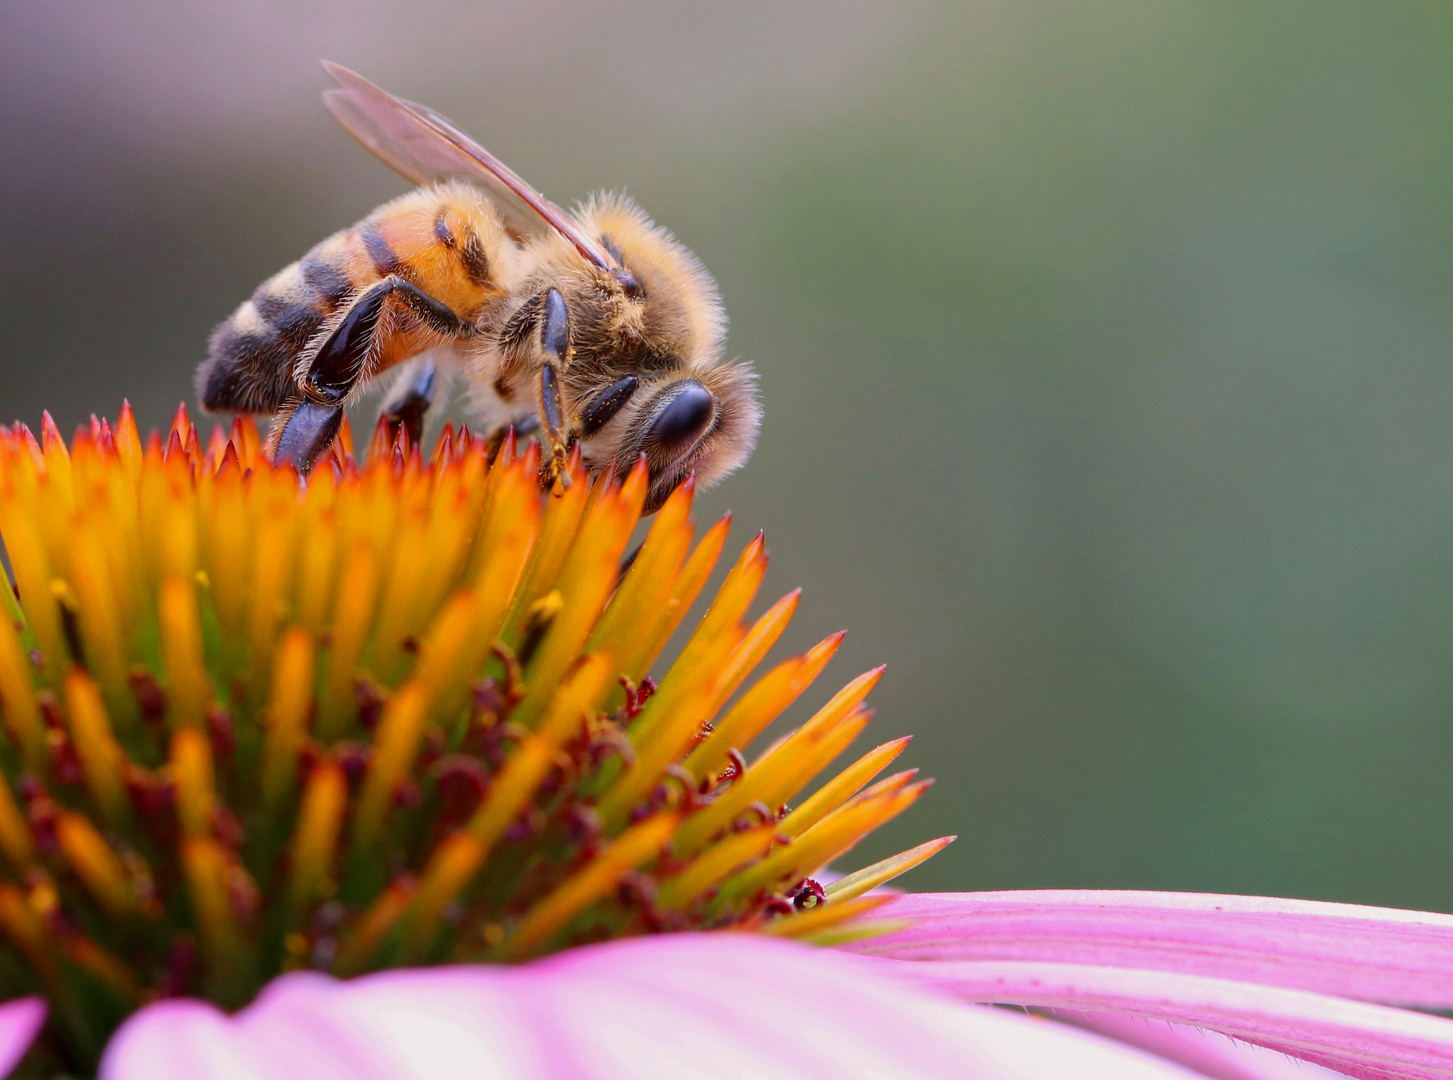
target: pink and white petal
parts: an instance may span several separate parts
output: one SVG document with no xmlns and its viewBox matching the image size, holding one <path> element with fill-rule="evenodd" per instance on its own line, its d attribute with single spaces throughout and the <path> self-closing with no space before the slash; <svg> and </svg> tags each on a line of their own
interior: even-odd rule
<svg viewBox="0 0 1453 1080">
<path fill-rule="evenodd" d="M 47 1008 L 43 999 L 38 997 L 25 997 L 0 1004 L 0 1077 L 7 1076 L 28 1050 L 43 1024 L 47 1014 Z"/>
<path fill-rule="evenodd" d="M 619 1080 L 673 1076 L 799 1080 L 803 1076 L 977 1080 L 1206 1080 L 1189 1070 L 1068 1025 L 955 1002 L 877 972 L 873 962 L 748 934 L 682 934 L 624 941 L 575 950 L 523 967 L 452 967 L 382 973 L 344 983 L 316 974 L 292 974 L 275 981 L 256 1002 L 231 1018 L 197 1002 L 165 1002 L 145 1008 L 125 1024 L 108 1047 L 99 1073 L 102 1080 L 390 1080 L 575 1080 Z"/>
<path fill-rule="evenodd" d="M 1227 1036 L 1184 1025 L 1145 1020 L 1118 1014 L 1057 1011 L 1052 1012 L 1054 1018 L 1152 1053 L 1159 1057 L 1188 1067 L 1212 1080 L 1342 1080 L 1346 1075 L 1281 1053 L 1239 1041 Z"/>
<path fill-rule="evenodd" d="M 1032 891 L 1028 892 L 909 894 L 896 897 L 875 912 L 873 918 L 911 919 L 915 924 L 896 933 L 849 944 L 848 951 L 916 960 L 1041 960 L 1192 973 L 1302 989 L 1363 1000 L 1435 1009 L 1453 1009 L 1453 915 L 1275 898 L 1122 891 Z"/>
<path fill-rule="evenodd" d="M 1032 961 L 951 961 L 928 963 L 878 960 L 879 967 L 892 963 L 905 980 L 954 992 L 965 1000 L 1090 1012 L 1107 1012 L 1193 1025 L 1285 1053 L 1364 1080 L 1450 1080 L 1453 1076 L 1453 1021 L 1421 1013 L 1298 990 L 1195 975 Z"/>
</svg>

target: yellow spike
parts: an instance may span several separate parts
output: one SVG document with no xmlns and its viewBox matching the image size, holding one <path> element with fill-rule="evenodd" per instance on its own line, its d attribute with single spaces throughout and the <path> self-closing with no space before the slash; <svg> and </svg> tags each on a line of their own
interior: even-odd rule
<svg viewBox="0 0 1453 1080">
<path fill-rule="evenodd" d="M 78 933 L 70 933 L 62 944 L 68 959 L 109 985 L 113 990 L 134 1003 L 141 993 L 141 988 L 132 970 L 127 964 L 92 940 Z"/>
<path fill-rule="evenodd" d="M 632 729 L 632 738 L 639 748 L 651 741 L 658 726 L 666 726 L 683 698 L 695 695 L 703 678 L 716 678 L 724 654 L 735 642 L 723 641 L 737 626 L 759 587 L 768 562 L 763 536 L 760 532 L 747 546 L 723 582 L 716 596 L 678 658 L 661 681 L 661 688 L 648 703 Z"/>
<path fill-rule="evenodd" d="M 488 856 L 489 846 L 467 830 L 461 830 L 443 840 L 431 855 L 427 871 L 421 881 L 411 909 L 409 931 L 404 945 L 403 960 L 406 964 L 415 959 L 431 940 L 440 923 L 443 911 L 467 888 Z"/>
<path fill-rule="evenodd" d="M 382 678 L 387 678 L 402 651 L 403 640 L 415 632 L 414 618 L 415 608 L 423 599 L 419 578 L 422 568 L 434 557 L 425 544 L 428 511 L 426 506 L 416 505 L 406 509 L 388 555 L 388 562 L 392 568 L 382 589 L 376 624 L 378 628 L 370 667 Z"/>
<path fill-rule="evenodd" d="M 42 436 L 43 456 L 46 478 L 49 483 L 56 485 L 57 493 L 66 507 L 74 504 L 70 456 L 65 443 L 48 411 L 42 416 Z"/>
<path fill-rule="evenodd" d="M 126 797 L 121 770 L 125 757 L 113 734 L 111 724 L 98 687 L 82 669 L 72 668 L 63 679 L 63 693 L 72 742 L 80 762 L 88 789 L 106 823 L 115 826 L 126 816 Z"/>
<path fill-rule="evenodd" d="M 507 759 L 464 831 L 438 846 L 422 874 L 409 937 L 409 948 L 416 951 L 432 938 L 444 908 L 466 888 L 510 824 L 520 815 L 556 761 L 560 747 L 580 730 L 610 671 L 610 660 L 599 653 L 583 659 L 557 689 L 537 730 L 525 737 Z"/>
<path fill-rule="evenodd" d="M 809 737 L 789 759 L 789 767 L 779 774 L 777 782 L 760 791 L 759 796 L 768 806 L 776 807 L 790 801 L 860 735 L 871 719 L 871 710 L 856 709 L 832 728 L 824 730 L 818 738 Z"/>
<path fill-rule="evenodd" d="M 650 739 L 638 742 L 632 734 L 632 740 L 636 745 L 636 756 L 600 797 L 597 807 L 608 832 L 623 825 L 632 810 L 661 779 L 669 765 L 680 759 L 699 733 L 701 723 L 714 692 L 714 682 L 704 679 L 684 691 L 671 694 L 667 699 L 671 712 L 668 718 L 658 720 Z M 704 652 L 700 655 L 708 662 L 713 658 Z M 716 651 L 722 656 L 727 650 L 722 648 Z"/>
<path fill-rule="evenodd" d="M 708 848 L 685 868 L 661 883 L 656 904 L 664 910 L 683 910 L 693 901 L 746 864 L 764 855 L 772 845 L 777 833 L 776 825 L 769 822 L 741 832 L 732 834 Z"/>
<path fill-rule="evenodd" d="M 59 971 L 51 937 L 41 919 L 28 903 L 20 888 L 8 883 L 0 883 L 0 930 L 25 957 L 30 967 L 38 972 L 52 1000 L 66 1001 L 68 996 L 59 976 Z"/>
<path fill-rule="evenodd" d="M 202 952 L 207 965 L 210 981 L 233 982 L 242 969 L 247 946 L 231 905 L 228 879 L 233 870 L 221 845 L 211 838 L 190 836 L 179 841 L 181 862 L 196 923 L 200 933 Z"/>
<path fill-rule="evenodd" d="M 16 803 L 8 783 L 0 782 L 0 849 L 14 869 L 22 870 L 28 867 L 35 855 L 34 847 L 27 823 Z"/>
<path fill-rule="evenodd" d="M 636 558 L 606 609 L 591 639 L 591 648 L 607 650 L 629 665 L 669 596 L 687 554 L 693 530 L 689 517 L 695 485 L 694 478 L 689 478 L 669 496 L 654 520 Z M 617 687 L 606 707 L 611 711 L 623 701 L 623 691 Z"/>
<path fill-rule="evenodd" d="M 759 618 L 738 644 L 733 648 L 719 677 L 714 701 L 708 711 L 708 717 L 714 717 L 724 703 L 742 684 L 776 643 L 794 615 L 801 593 L 799 588 L 784 596 Z"/>
<path fill-rule="evenodd" d="M 820 752 L 826 747 L 833 756 L 847 745 L 845 741 L 823 742 L 846 721 L 857 725 L 853 737 L 867 721 L 865 716 L 850 720 L 861 701 L 876 683 L 882 672 L 880 667 L 852 681 L 799 729 L 784 739 L 724 792 L 720 793 L 712 804 L 688 819 L 676 839 L 677 854 L 688 855 L 747 810 L 752 801 L 762 800 L 772 807 L 795 792 L 832 759 L 821 760 Z M 803 777 L 803 770 L 809 767 L 814 770 Z"/>
<path fill-rule="evenodd" d="M 33 503 L 19 499 L 18 482 L 12 484 L 0 483 L 0 529 L 19 591 L 19 600 L 26 617 L 26 623 L 46 660 L 47 682 L 56 683 L 64 668 L 67 651 L 59 613 L 50 589 L 53 571 L 50 557 L 38 526 L 39 516 Z"/>
<path fill-rule="evenodd" d="M 291 846 L 292 868 L 289 896 L 290 909 L 295 920 L 306 906 L 321 896 L 332 867 L 347 806 L 347 781 L 342 767 L 332 760 L 324 759 L 314 767 L 305 783 Z"/>
<path fill-rule="evenodd" d="M 360 658 L 372 627 L 372 616 L 377 585 L 376 562 L 367 543 L 360 541 L 353 547 L 343 565 L 332 627 L 332 637 L 317 727 L 318 738 L 325 742 L 333 742 L 345 733 L 356 712 L 354 688 Z"/>
<path fill-rule="evenodd" d="M 82 511 L 76 515 L 71 534 L 71 571 L 79 605 L 82 635 L 111 709 L 118 720 L 127 726 L 134 717 L 135 705 L 127 680 L 128 648 L 107 563 L 105 525 L 98 514 Z"/>
<path fill-rule="evenodd" d="M 493 845 L 523 809 L 554 762 L 558 749 L 581 728 L 608 675 L 611 660 L 603 654 L 594 654 L 581 660 L 573 672 L 558 686 L 536 731 L 520 743 L 500 771 L 486 796 L 469 823 L 469 831 L 487 845 Z"/>
<path fill-rule="evenodd" d="M 784 712 L 817 677 L 838 649 L 844 635 L 840 632 L 829 637 L 802 656 L 784 662 L 761 679 L 740 699 L 716 725 L 714 731 L 687 759 L 684 767 L 699 779 L 718 772 L 725 765 L 731 748 L 745 748 L 774 720 Z"/>
<path fill-rule="evenodd" d="M 443 716 L 452 716 L 462 707 L 471 684 L 477 678 L 501 630 L 518 583 L 529 558 L 539 520 L 539 499 L 533 488 L 536 481 L 530 475 L 501 488 L 495 506 L 500 512 L 487 523 L 489 553 L 483 560 L 473 587 L 456 595 L 435 620 L 421 646 L 415 675 L 428 687 Z"/>
<path fill-rule="evenodd" d="M 155 475 L 165 483 L 158 484 L 160 504 L 156 516 L 159 533 L 154 539 L 160 551 L 160 572 L 163 576 L 170 575 L 189 581 L 194 579 L 199 567 L 199 558 L 195 491 L 186 478 L 166 477 L 159 469 Z"/>
<path fill-rule="evenodd" d="M 677 576 L 669 598 L 657 616 L 649 633 L 643 635 L 628 664 L 622 664 L 622 671 L 633 683 L 640 683 L 696 599 L 720 556 L 730 525 L 730 513 L 718 520 L 697 545 Z"/>
<path fill-rule="evenodd" d="M 136 897 L 128 882 L 121 862 L 86 816 L 65 810 L 57 816 L 55 827 L 56 840 L 61 853 L 88 891 L 113 917 L 124 917 L 135 914 L 138 908 Z"/>
<path fill-rule="evenodd" d="M 353 926 L 343 940 L 333 964 L 334 974 L 348 976 L 356 974 L 364 969 L 373 953 L 410 907 L 414 893 L 414 884 L 411 878 L 398 878 L 386 888 Z"/>
<path fill-rule="evenodd" d="M 353 828 L 353 850 L 365 851 L 376 843 L 398 784 L 407 774 L 417 753 L 429 716 L 427 693 L 416 679 L 409 679 L 391 695 L 380 718 L 374 735 L 370 760 L 358 799 Z"/>
<path fill-rule="evenodd" d="M 133 489 L 137 487 L 143 460 L 143 449 L 133 412 L 128 399 L 124 401 L 113 434 L 119 456 Z"/>
<path fill-rule="evenodd" d="M 265 511 L 257 525 L 249 617 L 249 665 L 256 676 L 251 685 L 260 687 L 260 677 L 271 668 L 271 659 L 278 632 L 288 614 L 288 599 L 291 592 L 294 498 L 270 498 Z"/>
<path fill-rule="evenodd" d="M 679 819 L 675 814 L 661 814 L 634 825 L 601 850 L 579 871 L 534 905 L 511 937 L 506 940 L 503 951 L 506 959 L 519 960 L 529 955 L 563 929 L 573 918 L 614 889 L 625 875 L 658 855 L 676 827 Z"/>
<path fill-rule="evenodd" d="M 782 882 L 796 879 L 811 873 L 846 853 L 864 836 L 912 805 L 930 785 L 932 781 L 923 781 L 876 796 L 867 792 L 835 811 L 790 844 L 771 853 L 754 866 L 731 879 L 722 888 L 721 895 L 728 902 L 741 899 Z"/>
<path fill-rule="evenodd" d="M 238 433 L 241 437 L 241 445 L 233 440 L 238 452 L 240 465 L 244 470 L 255 469 L 261 456 L 261 439 L 254 420 L 249 416 L 242 416 L 236 422 Z"/>
<path fill-rule="evenodd" d="M 295 781 L 299 754 L 306 738 L 313 696 L 314 648 L 312 638 L 304 629 L 292 628 L 284 635 L 274 661 L 270 695 L 264 716 L 264 747 L 259 771 L 260 799 L 264 807 L 276 807 L 291 791 Z"/>
<path fill-rule="evenodd" d="M 236 470 L 229 470 L 217 478 L 212 490 L 210 508 L 200 517 L 206 524 L 206 561 L 213 605 L 216 611 L 224 645 L 232 654 L 227 657 L 229 664 L 238 664 L 241 658 L 236 655 L 237 645 L 245 640 L 246 594 L 248 573 L 253 567 L 250 524 L 252 515 L 248 513 L 247 497 L 242 478 Z"/>
<path fill-rule="evenodd" d="M 526 672 L 528 690 L 511 714 L 511 721 L 531 728 L 545 707 L 552 689 L 584 648 L 616 580 L 620 560 L 643 505 L 645 483 L 643 466 L 635 470 L 620 489 L 603 494 L 580 528 L 579 537 L 555 585 L 563 597 L 563 609 L 551 623 Z"/>
<path fill-rule="evenodd" d="M 32 668 L 9 610 L 0 607 L 0 710 L 3 714 L 7 732 L 19 750 L 28 770 L 37 776 L 46 776 L 48 759 L 45 730 L 32 682 Z M 9 583 L 0 569 L 0 590 L 9 590 Z"/>
<path fill-rule="evenodd" d="M 299 552 L 297 622 L 316 636 L 322 633 L 325 626 L 337 571 L 337 523 L 331 509 L 320 514 L 304 525 L 301 534 L 307 538 Z M 309 485 L 309 497 L 319 486 L 316 482 Z"/>
<path fill-rule="evenodd" d="M 172 726 L 201 724 L 212 697 L 210 678 L 205 665 L 204 644 L 193 579 L 169 576 L 162 585 L 158 609 L 162 655 L 169 686 L 169 700 Z"/>
<path fill-rule="evenodd" d="M 957 836 L 946 836 L 922 844 L 843 877 L 827 886 L 824 890 L 829 899 L 835 903 L 856 898 L 890 881 L 921 864 L 956 840 Z"/>
<path fill-rule="evenodd" d="M 183 833 L 189 836 L 209 836 L 216 799 L 211 750 L 207 737 L 198 725 L 175 729 L 171 740 L 170 759 L 171 771 L 175 786 L 177 814 Z"/>
<path fill-rule="evenodd" d="M 572 547 L 583 516 L 589 491 L 582 479 L 572 478 L 572 483 L 563 495 L 548 499 L 540 524 L 539 536 L 522 587 L 516 597 L 515 608 L 521 610 L 551 589 Z M 491 523 L 499 515 L 491 511 Z"/>
<path fill-rule="evenodd" d="M 806 935 L 815 934 L 846 920 L 858 917 L 883 905 L 890 897 L 868 897 L 858 899 L 822 904 L 808 910 L 776 918 L 755 929 L 763 933 L 775 936 L 799 938 Z"/>
<path fill-rule="evenodd" d="M 780 825 L 782 833 L 789 837 L 798 836 L 854 795 L 885 767 L 898 757 L 911 741 L 911 736 L 905 736 L 875 748 L 830 780 L 783 819 Z"/>
</svg>

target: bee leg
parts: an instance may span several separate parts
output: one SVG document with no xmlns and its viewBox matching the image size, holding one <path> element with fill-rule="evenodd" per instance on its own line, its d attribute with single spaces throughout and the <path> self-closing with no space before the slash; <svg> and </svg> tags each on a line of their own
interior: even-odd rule
<svg viewBox="0 0 1453 1080">
<path fill-rule="evenodd" d="M 425 356 L 416 363 L 407 380 L 396 386 L 384 404 L 383 413 L 387 420 L 391 439 L 396 437 L 401 426 L 406 432 L 412 446 L 421 445 L 425 418 L 435 396 L 438 380 L 438 369 L 433 357 Z"/>
<path fill-rule="evenodd" d="M 569 313 L 562 296 L 556 289 L 547 292 L 540 326 L 542 361 L 540 375 L 540 415 L 548 444 L 549 456 L 541 465 L 541 479 L 555 488 L 557 493 L 568 486 L 569 480 L 565 471 L 569 446 L 569 428 L 561 396 L 559 370 L 569 358 Z"/>
<path fill-rule="evenodd" d="M 453 313 L 448 307 L 395 275 L 381 280 L 358 295 L 343 318 L 318 349 L 300 383 L 301 399 L 284 421 L 274 451 L 275 463 L 292 463 L 304 476 L 327 448 L 340 425 L 347 396 L 365 374 L 375 332 L 386 301 L 395 295 L 436 332 L 458 338 L 472 336 L 476 328 Z"/>
</svg>

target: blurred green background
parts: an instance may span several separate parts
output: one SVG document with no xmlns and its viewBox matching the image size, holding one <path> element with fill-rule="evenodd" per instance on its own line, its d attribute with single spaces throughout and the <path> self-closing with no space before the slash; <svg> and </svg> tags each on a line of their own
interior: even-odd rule
<svg viewBox="0 0 1453 1080">
<path fill-rule="evenodd" d="M 774 552 L 771 597 L 802 583 L 807 595 L 784 650 L 850 626 L 834 680 L 887 660 L 873 735 L 918 734 L 905 760 L 940 778 L 930 798 L 867 845 L 869 857 L 948 831 L 961 840 L 910 880 L 916 888 L 1131 887 L 1266 893 L 1453 910 L 1453 64 L 1453 9 L 1445 3 L 1220 0 L 682 5 L 631 0 L 610 4 L 370 3 L 8 4 L 0 14 L 0 415 L 36 424 L 47 406 L 65 429 L 130 397 L 145 423 L 161 423 L 184 395 L 210 328 L 272 272 L 404 187 L 333 126 L 317 101 L 325 55 L 447 113 L 560 202 L 621 185 L 701 255 L 719 279 L 733 323 L 732 346 L 759 368 L 767 414 L 751 466 L 703 500 L 702 517 L 734 509 L 738 544 L 761 526 Z"/>
</svg>

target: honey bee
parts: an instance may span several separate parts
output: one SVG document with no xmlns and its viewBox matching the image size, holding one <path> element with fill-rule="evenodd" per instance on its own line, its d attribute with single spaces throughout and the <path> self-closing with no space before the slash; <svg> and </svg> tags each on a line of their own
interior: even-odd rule
<svg viewBox="0 0 1453 1080">
<path fill-rule="evenodd" d="M 389 94 L 347 68 L 324 62 L 337 87 L 323 94 L 330 113 L 368 150 L 419 187 L 324 241 L 262 284 L 213 334 L 195 381 L 204 410 L 276 414 L 268 444 L 274 459 L 306 473 L 338 434 L 345 407 L 364 383 L 390 368 L 409 363 L 384 400 L 384 415 L 418 439 L 442 366 L 464 372 L 490 431 L 538 432 L 543 444 L 542 483 L 560 482 L 567 456 L 577 444 L 592 476 L 613 464 L 624 473 L 644 454 L 651 475 L 646 512 L 654 511 L 690 471 L 706 487 L 742 465 L 753 448 L 761 417 L 753 374 L 747 365 L 723 360 L 725 318 L 714 282 L 695 256 L 622 195 L 599 194 L 568 213 L 547 199 L 439 114 Z"/>
</svg>

